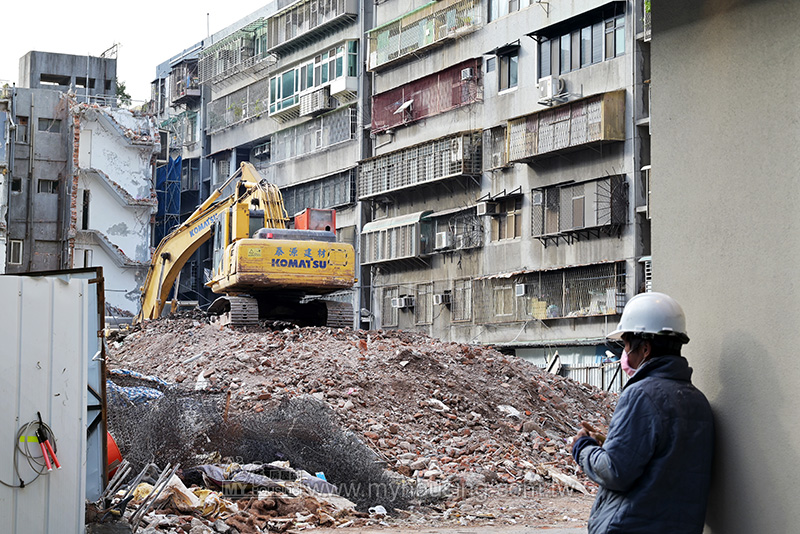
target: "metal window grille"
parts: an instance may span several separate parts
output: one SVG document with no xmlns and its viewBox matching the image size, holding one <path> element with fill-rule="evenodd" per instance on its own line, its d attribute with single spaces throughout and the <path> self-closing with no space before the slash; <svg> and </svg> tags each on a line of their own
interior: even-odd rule
<svg viewBox="0 0 800 534">
<path fill-rule="evenodd" d="M 348 106 L 306 122 L 300 125 L 279 131 L 273 135 L 271 147 L 271 161 L 275 163 L 306 155 L 319 149 L 328 147 L 354 139 L 355 126 L 357 122 L 357 109 L 353 106 Z"/>
<path fill-rule="evenodd" d="M 433 283 L 417 284 L 415 303 L 414 301 L 415 324 L 430 324 L 432 321 L 432 305 Z"/>
<path fill-rule="evenodd" d="M 419 238 L 419 222 L 407 225 L 394 227 L 375 231 L 362 234 L 362 263 L 366 264 L 370 263 L 416 257 L 420 251 Z"/>
<path fill-rule="evenodd" d="M 627 216 L 627 189 L 624 175 L 614 175 L 584 182 L 532 190 L 532 205 L 531 232 L 533 236 L 543 236 L 566 235 L 585 229 L 604 228 L 611 230 L 619 228 L 625 223 Z"/>
<path fill-rule="evenodd" d="M 268 103 L 268 93 L 269 89 L 268 80 L 264 79 L 216 100 L 209 102 L 207 106 L 209 131 L 212 134 L 245 120 L 259 116 L 267 111 Z"/>
<path fill-rule="evenodd" d="M 373 70 L 399 59 L 408 57 L 413 53 L 450 38 L 478 29 L 481 24 L 482 8 L 479 0 L 444 0 L 431 2 L 389 23 L 368 32 L 368 70 Z"/>
<path fill-rule="evenodd" d="M 480 60 L 473 59 L 375 96 L 372 100 L 372 131 L 376 133 L 399 126 L 411 120 L 418 120 L 436 115 L 483 99 Z M 402 105 L 410 106 L 402 112 L 396 113 Z"/>
<path fill-rule="evenodd" d="M 197 72 L 200 84 L 217 83 L 234 79 L 236 74 L 255 74 L 275 64 L 276 58 L 267 51 L 264 45 L 267 29 L 266 19 L 260 18 L 239 29 L 216 43 L 207 47 L 200 53 Z"/>
<path fill-rule="evenodd" d="M 469 321 L 472 317 L 472 280 L 468 279 L 459 279 L 454 281 L 454 285 L 452 303 L 452 321 Z"/>
<path fill-rule="evenodd" d="M 374 158 L 363 163 L 360 168 L 359 189 L 360 199 L 391 191 L 403 189 L 423 183 L 459 176 L 475 176 L 480 174 L 480 158 L 481 132 L 469 132 L 441 138 Z"/>
<path fill-rule="evenodd" d="M 510 322 L 527 320 L 610 315 L 621 313 L 625 303 L 625 262 L 615 262 L 564 269 L 528 273 L 511 280 L 503 278 L 476 280 L 475 290 L 476 322 L 483 323 Z M 517 296 L 516 285 L 525 286 L 521 296 Z M 511 293 L 512 305 L 508 304 L 507 295 Z"/>
<path fill-rule="evenodd" d="M 506 126 L 500 126 L 483 131 L 483 170 L 490 170 L 503 167 L 508 164 L 508 159 L 506 130 Z M 513 135 L 509 138 L 514 139 Z"/>
<path fill-rule="evenodd" d="M 328 209 L 351 204 L 355 201 L 355 168 L 344 172 L 325 177 L 319 180 L 282 189 L 287 212 L 291 214 L 297 213 L 306 208 Z"/>
<path fill-rule="evenodd" d="M 550 109 L 537 112 L 508 121 L 509 161 L 529 161 L 538 156 L 557 151 L 575 148 L 591 143 L 606 141 L 624 140 L 624 91 L 615 91 L 578 100 Z"/>
<path fill-rule="evenodd" d="M 270 17 L 268 21 L 268 46 L 271 51 L 298 39 L 307 33 L 342 18 L 352 18 L 356 16 L 356 3 L 345 0 L 306 0 L 295 3 L 292 8 Z"/>
</svg>

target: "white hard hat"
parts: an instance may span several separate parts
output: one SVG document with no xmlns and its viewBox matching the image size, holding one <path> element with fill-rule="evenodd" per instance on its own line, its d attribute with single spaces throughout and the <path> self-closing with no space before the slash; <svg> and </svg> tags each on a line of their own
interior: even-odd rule
<svg viewBox="0 0 800 534">
<path fill-rule="evenodd" d="M 656 292 L 648 292 L 635 295 L 629 300 L 624 309 L 617 329 L 607 335 L 607 339 L 621 339 L 624 333 L 658 335 L 674 337 L 682 343 L 688 343 L 689 338 L 686 332 L 685 316 L 681 307 L 673 298 L 665 294 Z"/>
</svg>

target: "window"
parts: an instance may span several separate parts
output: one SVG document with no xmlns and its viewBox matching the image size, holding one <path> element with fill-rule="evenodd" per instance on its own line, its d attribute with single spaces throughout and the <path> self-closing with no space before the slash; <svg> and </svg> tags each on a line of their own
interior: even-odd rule
<svg viewBox="0 0 800 534">
<path fill-rule="evenodd" d="M 493 286 L 493 311 L 495 316 L 510 316 L 514 314 L 514 289 L 512 283 L 507 282 Z"/>
<path fill-rule="evenodd" d="M 11 183 L 11 192 L 14 193 L 21 193 L 22 191 L 22 180 L 19 178 L 12 178 Z"/>
<path fill-rule="evenodd" d="M 22 265 L 23 249 L 23 240 L 15 240 L 11 239 L 9 243 L 9 258 L 8 263 L 11 265 Z"/>
<path fill-rule="evenodd" d="M 598 14 L 598 22 L 584 25 L 559 35 L 544 37 L 540 40 L 538 47 L 539 57 L 539 77 L 562 74 L 622 55 L 625 51 L 625 15 L 617 15 L 604 19 Z"/>
<path fill-rule="evenodd" d="M 624 15 L 605 21 L 605 59 L 610 59 L 623 54 L 625 45 L 624 24 Z"/>
<path fill-rule="evenodd" d="M 499 90 L 502 91 L 517 87 L 518 77 L 518 48 L 513 51 L 505 55 L 498 55 L 499 71 Z"/>
<path fill-rule="evenodd" d="M 21 143 L 28 143 L 28 117 L 24 116 L 17 116 L 16 142 Z"/>
<path fill-rule="evenodd" d="M 501 17 L 520 10 L 531 5 L 531 0 L 489 0 L 489 23 Z"/>
<path fill-rule="evenodd" d="M 383 294 L 382 309 L 381 326 L 398 326 L 398 319 L 399 317 L 398 308 L 392 306 L 392 300 L 398 297 L 399 291 L 397 286 L 383 288 Z"/>
<path fill-rule="evenodd" d="M 220 183 L 227 179 L 230 174 L 230 161 L 227 159 L 217 160 L 217 166 L 216 164 L 217 172 L 217 178 L 216 183 Z"/>
<path fill-rule="evenodd" d="M 492 57 L 486 60 L 486 71 L 487 73 L 495 71 L 496 67 L 496 58 Z"/>
<path fill-rule="evenodd" d="M 60 133 L 61 129 L 61 120 L 57 119 L 39 118 L 38 123 L 38 130 L 41 132 Z"/>
<path fill-rule="evenodd" d="M 552 186 L 532 191 L 532 235 L 538 238 L 546 245 L 550 243 L 558 244 L 558 236 L 571 236 L 584 239 L 591 237 L 598 237 L 602 234 L 614 235 L 626 221 L 627 201 L 627 186 L 623 175 L 614 175 L 583 182 Z"/>
<path fill-rule="evenodd" d="M 472 283 L 471 279 L 459 279 L 454 281 L 453 297 L 452 302 L 452 321 L 469 321 L 472 317 Z"/>
<path fill-rule="evenodd" d="M 37 189 L 38 193 L 54 194 L 58 194 L 58 181 L 56 180 L 39 179 L 38 182 Z"/>
<path fill-rule="evenodd" d="M 497 207 L 497 215 L 494 216 L 492 222 L 492 240 L 494 241 L 517 238 L 521 236 L 522 220 L 521 214 L 522 196 L 509 197 L 498 202 Z"/>
<path fill-rule="evenodd" d="M 433 284 L 429 283 L 417 285 L 416 298 L 414 303 L 415 323 L 418 324 L 430 324 L 432 321 L 432 302 Z"/>
<path fill-rule="evenodd" d="M 299 104 L 299 94 L 305 90 L 326 85 L 335 79 L 345 75 L 345 61 L 347 65 L 347 76 L 356 76 L 358 69 L 358 41 L 347 41 L 346 43 L 317 55 L 313 59 L 275 76 L 270 79 L 269 113 L 274 113 Z"/>
<path fill-rule="evenodd" d="M 81 230 L 89 230 L 89 215 L 90 195 L 90 191 L 83 189 L 82 199 L 83 203 L 82 207 L 82 211 Z M 84 266 L 89 266 L 88 264 Z"/>
</svg>

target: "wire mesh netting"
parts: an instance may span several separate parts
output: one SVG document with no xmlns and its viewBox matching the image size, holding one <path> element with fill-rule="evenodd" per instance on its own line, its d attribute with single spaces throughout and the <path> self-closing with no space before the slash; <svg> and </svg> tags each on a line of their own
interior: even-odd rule
<svg viewBox="0 0 800 534">
<path fill-rule="evenodd" d="M 137 472 L 152 462 L 160 466 L 178 463 L 185 468 L 210 463 L 212 458 L 222 458 L 242 464 L 288 461 L 293 468 L 313 473 L 324 472 L 327 480 L 338 487 L 338 493 L 356 503 L 361 510 L 381 503 L 385 507 L 406 507 L 413 490 L 384 469 L 384 462 L 353 433 L 342 429 L 335 420 L 335 416 L 325 403 L 312 397 L 287 398 L 275 407 L 259 413 L 253 412 L 226 414 L 226 394 L 192 390 L 181 386 L 147 383 L 148 387 L 155 387 L 162 393 L 158 398 L 134 404 L 122 396 L 110 394 L 108 401 L 108 426 L 124 457 Z M 115 384 L 128 386 L 137 381 L 114 376 Z"/>
</svg>

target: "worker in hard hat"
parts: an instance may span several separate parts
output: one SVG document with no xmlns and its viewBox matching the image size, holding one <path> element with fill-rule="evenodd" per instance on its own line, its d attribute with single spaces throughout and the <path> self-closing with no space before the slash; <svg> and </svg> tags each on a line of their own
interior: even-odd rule
<svg viewBox="0 0 800 534">
<path fill-rule="evenodd" d="M 602 436 L 586 423 L 573 439 L 572 455 L 590 479 L 599 484 L 600 488 L 589 518 L 589 533 L 700 534 L 703 530 L 710 481 L 714 433 L 712 413 L 707 399 L 691 382 L 692 371 L 680 350 L 688 341 L 683 310 L 675 300 L 665 294 L 651 292 L 635 295 L 625 307 L 618 327 L 606 337 L 624 342 L 621 364 L 630 377 L 620 396 L 606 436 Z"/>
</svg>

